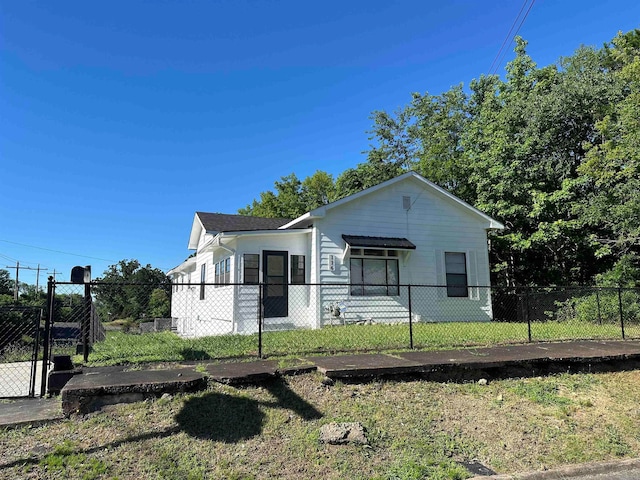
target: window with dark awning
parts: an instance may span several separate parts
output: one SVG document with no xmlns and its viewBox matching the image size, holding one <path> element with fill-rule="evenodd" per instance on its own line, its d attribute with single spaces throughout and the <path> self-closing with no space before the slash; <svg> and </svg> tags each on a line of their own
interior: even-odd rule
<svg viewBox="0 0 640 480">
<path fill-rule="evenodd" d="M 406 238 L 388 237 L 361 236 L 351 235 L 342 235 L 342 237 L 347 244 L 351 247 L 360 248 L 376 248 L 383 249 L 406 250 L 415 250 L 417 246 L 407 239 Z"/>
</svg>

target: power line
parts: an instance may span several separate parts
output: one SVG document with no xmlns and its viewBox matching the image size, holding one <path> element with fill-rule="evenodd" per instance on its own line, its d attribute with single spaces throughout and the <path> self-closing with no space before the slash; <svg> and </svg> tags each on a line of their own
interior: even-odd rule
<svg viewBox="0 0 640 480">
<path fill-rule="evenodd" d="M 14 262 L 18 261 L 17 259 L 10 257 L 6 255 L 0 253 L 0 257 L 4 258 L 6 260 L 10 260 L 8 261 Z"/>
<path fill-rule="evenodd" d="M 0 242 L 3 242 L 16 245 L 48 251 L 61 254 L 74 256 L 78 257 L 91 259 L 104 261 L 109 262 L 117 263 L 115 260 L 107 259 L 79 254 L 57 250 L 42 247 L 31 245 L 0 239 Z"/>
<path fill-rule="evenodd" d="M 499 67 L 502 63 L 506 51 L 505 47 L 513 41 L 513 39 L 518 33 L 531 10 L 536 0 L 531 0 L 531 2 L 514 33 L 513 31 L 516 24 L 520 18 L 529 0 L 524 0 L 521 8 L 518 14 L 514 20 L 509 31 L 506 36 L 496 56 L 493 61 L 489 70 L 489 75 L 496 74 Z"/>
</svg>

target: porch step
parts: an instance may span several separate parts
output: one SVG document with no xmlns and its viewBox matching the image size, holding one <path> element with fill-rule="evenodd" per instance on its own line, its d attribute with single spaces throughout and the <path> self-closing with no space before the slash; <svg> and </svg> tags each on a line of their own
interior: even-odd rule
<svg viewBox="0 0 640 480">
<path fill-rule="evenodd" d="M 294 330 L 300 327 L 291 322 L 268 323 L 265 321 L 263 325 L 263 331 L 267 332 L 272 331 Z"/>
</svg>

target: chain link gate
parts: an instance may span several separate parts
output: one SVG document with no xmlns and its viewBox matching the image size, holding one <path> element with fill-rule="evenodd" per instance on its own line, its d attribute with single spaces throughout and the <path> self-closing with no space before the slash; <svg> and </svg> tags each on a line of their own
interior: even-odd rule
<svg viewBox="0 0 640 480">
<path fill-rule="evenodd" d="M 39 391 L 41 377 L 38 362 L 38 358 L 42 340 L 41 329 L 41 322 L 43 309 L 39 307 L 13 305 L 0 307 L 0 398 L 19 397 L 34 397 Z"/>
</svg>

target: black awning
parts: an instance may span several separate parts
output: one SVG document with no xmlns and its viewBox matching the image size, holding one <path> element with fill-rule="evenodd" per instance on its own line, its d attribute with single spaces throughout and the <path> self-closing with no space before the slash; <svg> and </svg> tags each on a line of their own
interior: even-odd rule
<svg viewBox="0 0 640 480">
<path fill-rule="evenodd" d="M 350 247 L 363 248 L 395 249 L 398 250 L 411 250 L 416 249 L 416 246 L 406 238 L 386 237 L 361 236 L 351 235 L 343 235 L 341 236 Z"/>
</svg>

